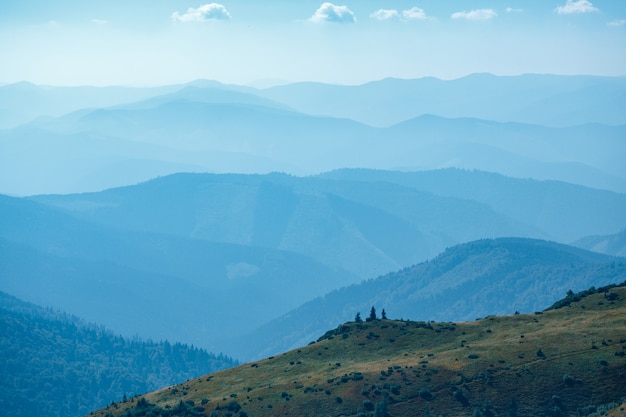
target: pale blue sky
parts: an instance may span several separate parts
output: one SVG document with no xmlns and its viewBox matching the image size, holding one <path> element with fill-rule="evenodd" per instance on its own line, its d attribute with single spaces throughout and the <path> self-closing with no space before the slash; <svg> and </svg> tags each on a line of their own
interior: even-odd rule
<svg viewBox="0 0 626 417">
<path fill-rule="evenodd" d="M 388 77 L 414 78 L 428 76 L 450 79 L 476 72 L 510 75 L 528 73 L 626 75 L 626 0 L 462 0 L 386 1 L 358 0 L 329 2 L 304 0 L 281 0 L 269 2 L 246 0 L 219 1 L 173 0 L 70 0 L 66 1 L 21 0 L 0 2 L 0 85 L 25 80 L 40 84 L 61 85 L 157 85 L 184 82 L 200 78 L 243 84 L 262 79 L 279 79 L 287 81 L 314 81 L 355 84 Z"/>
</svg>

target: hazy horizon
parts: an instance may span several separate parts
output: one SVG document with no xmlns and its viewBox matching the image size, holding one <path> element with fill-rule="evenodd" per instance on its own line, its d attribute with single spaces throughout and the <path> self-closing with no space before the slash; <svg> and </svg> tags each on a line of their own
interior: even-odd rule
<svg viewBox="0 0 626 417">
<path fill-rule="evenodd" d="M 449 80 L 475 73 L 488 73 L 501 76 L 527 74 L 626 76 L 626 3 L 587 0 L 511 1 L 504 4 L 493 0 L 478 2 L 424 0 L 416 2 L 403 0 L 381 3 L 372 0 L 327 2 L 316 1 L 256 3 L 249 0 L 213 2 L 178 0 L 156 3 L 143 0 L 131 2 L 113 1 L 86 5 L 81 1 L 49 2 L 26 0 L 0 4 L 0 47 L 4 62 L 0 70 L 0 86 L 25 81 L 40 85 L 77 86 L 153 86 L 184 83 L 199 79 L 207 79 L 229 84 L 247 85 L 274 80 L 269 84 L 307 81 L 353 85 L 388 78 L 412 78 L 433 77 Z"/>
<path fill-rule="evenodd" d="M 563 74 L 551 73 L 529 72 L 514 74 L 501 75 L 488 72 L 475 72 L 449 78 L 427 75 L 412 77 L 393 77 L 393 76 L 377 78 L 356 83 L 327 82 L 312 80 L 305 80 L 293 81 L 280 79 L 264 78 L 255 79 L 245 83 L 230 83 L 208 78 L 197 78 L 170 84 L 105 84 L 101 85 L 89 84 L 72 85 L 68 84 L 41 84 L 28 80 L 22 80 L 6 83 L 0 82 L 0 87 L 8 86 L 25 83 L 44 88 L 79 88 L 84 87 L 88 88 L 92 87 L 99 88 L 153 88 L 189 85 L 198 82 L 216 82 L 225 86 L 249 87 L 261 90 L 284 85 L 304 83 L 322 84 L 340 86 L 360 86 L 392 79 L 409 81 L 407 80 L 434 79 L 444 81 L 454 81 L 477 75 L 487 75 L 501 78 L 539 75 L 540 76 L 579 77 L 596 77 L 619 78 L 626 78 L 626 74 L 622 75 L 609 75 L 587 74 L 583 73 L 577 74 Z"/>
</svg>

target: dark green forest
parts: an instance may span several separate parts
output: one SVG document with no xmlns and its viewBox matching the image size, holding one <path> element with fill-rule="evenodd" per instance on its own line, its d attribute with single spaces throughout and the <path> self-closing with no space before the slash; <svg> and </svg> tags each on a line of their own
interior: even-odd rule
<svg viewBox="0 0 626 417">
<path fill-rule="evenodd" d="M 130 340 L 116 335 L 102 327 L 84 323 L 74 317 L 24 303 L 0 291 L 0 328 L 2 332 L 0 339 L 0 408 L 4 417 L 25 416 L 71 417 L 84 415 L 93 410 L 127 397 L 185 381 L 198 376 L 237 365 L 236 361 L 223 355 L 215 355 L 194 347 L 177 343 Z"/>
</svg>

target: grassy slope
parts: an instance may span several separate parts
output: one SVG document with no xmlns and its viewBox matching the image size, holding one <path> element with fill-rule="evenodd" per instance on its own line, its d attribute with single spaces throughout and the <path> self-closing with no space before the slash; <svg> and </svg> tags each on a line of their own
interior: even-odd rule
<svg viewBox="0 0 626 417">
<path fill-rule="evenodd" d="M 318 342 L 277 356 L 192 380 L 176 387 L 169 387 L 141 397 L 165 410 L 181 409 L 180 401 L 193 401 L 195 407 L 203 406 L 203 414 L 236 415 L 234 401 L 240 405 L 239 415 L 258 416 L 294 415 L 303 416 L 356 415 L 360 412 L 371 415 L 385 403 L 390 416 L 424 415 L 425 409 L 434 415 L 469 416 L 478 409 L 485 415 L 508 415 L 527 416 L 576 414 L 578 408 L 617 401 L 626 396 L 626 387 L 623 383 L 626 372 L 626 287 L 618 287 L 609 291 L 617 294 L 617 299 L 610 301 L 602 293 L 591 295 L 566 307 L 537 314 L 490 317 L 467 323 L 427 323 L 381 320 L 365 323 L 348 323 L 329 333 Z M 130 407 L 135 415 L 146 415 L 147 408 L 136 408 L 138 398 L 95 412 L 96 416 L 123 415 Z"/>
</svg>

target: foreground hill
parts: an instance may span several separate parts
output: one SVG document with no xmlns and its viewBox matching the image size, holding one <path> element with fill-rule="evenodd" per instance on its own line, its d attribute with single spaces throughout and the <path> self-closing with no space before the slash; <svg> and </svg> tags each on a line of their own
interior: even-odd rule
<svg viewBox="0 0 626 417">
<path fill-rule="evenodd" d="M 622 383 L 626 374 L 626 324 L 623 319 L 626 313 L 626 288 L 622 286 L 587 292 L 585 297 L 572 294 L 563 307 L 539 313 L 489 317 L 471 322 L 448 323 L 378 320 L 361 323 L 347 323 L 327 333 L 316 343 L 256 362 L 197 378 L 177 386 L 168 387 L 92 413 L 96 416 L 150 416 L 274 416 L 278 415 L 353 416 L 516 416 L 521 417 L 578 415 L 587 416 L 614 406 L 626 395 L 626 386 Z"/>
<path fill-rule="evenodd" d="M 148 391 L 167 385 L 184 381 L 194 376 L 234 366 L 236 362 L 222 355 L 217 356 L 187 345 L 124 339 L 98 326 L 88 325 L 74 317 L 25 303 L 0 291 L 0 327 L 2 331 L 0 342 L 0 405 L 2 417 L 54 416 L 65 417 L 80 416 L 92 409 L 103 406 L 126 395 Z"/>
<path fill-rule="evenodd" d="M 311 301 L 262 327 L 237 343 L 231 353 L 241 358 L 266 356 L 307 343 L 328 328 L 352 319 L 356 312 L 367 313 L 372 305 L 383 307 L 396 317 L 444 321 L 472 320 L 490 314 L 511 314 L 516 311 L 527 313 L 539 310 L 553 302 L 569 290 L 578 291 L 593 285 L 602 286 L 626 280 L 626 261 L 622 258 L 615 258 L 548 241 L 517 238 L 485 239 L 451 247 L 432 260 L 371 280 L 337 290 Z M 265 350 L 251 350 L 242 342 L 246 339 L 254 340 L 257 345 L 268 346 Z"/>
</svg>

